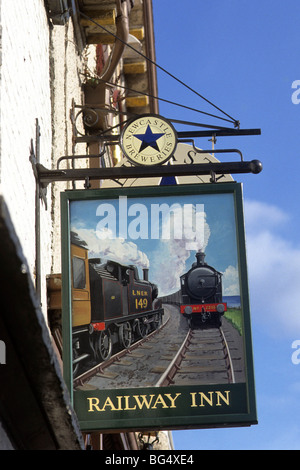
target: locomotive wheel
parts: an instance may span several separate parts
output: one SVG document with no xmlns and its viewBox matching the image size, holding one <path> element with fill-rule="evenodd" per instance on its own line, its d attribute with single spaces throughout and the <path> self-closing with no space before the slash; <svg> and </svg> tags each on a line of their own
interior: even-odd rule
<svg viewBox="0 0 300 470">
<path fill-rule="evenodd" d="M 101 331 L 98 338 L 97 353 L 100 359 L 104 361 L 110 358 L 112 351 L 112 343 L 111 334 L 109 329 Z"/>
<path fill-rule="evenodd" d="M 132 330 L 131 326 L 129 322 L 126 322 L 119 326 L 119 342 L 121 347 L 124 348 L 129 348 L 131 344 L 132 340 Z"/>
<path fill-rule="evenodd" d="M 149 328 L 149 324 L 145 322 L 145 318 L 142 318 L 138 320 L 137 328 L 137 332 L 140 337 L 144 338 L 148 333 Z"/>
</svg>

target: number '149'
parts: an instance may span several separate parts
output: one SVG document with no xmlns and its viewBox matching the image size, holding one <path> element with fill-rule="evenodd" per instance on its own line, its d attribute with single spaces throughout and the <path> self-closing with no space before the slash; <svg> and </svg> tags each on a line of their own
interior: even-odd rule
<svg viewBox="0 0 300 470">
<path fill-rule="evenodd" d="M 139 299 L 135 299 L 135 305 L 136 309 L 143 308 L 147 308 L 148 304 L 148 300 L 145 298 L 141 298 Z"/>
</svg>

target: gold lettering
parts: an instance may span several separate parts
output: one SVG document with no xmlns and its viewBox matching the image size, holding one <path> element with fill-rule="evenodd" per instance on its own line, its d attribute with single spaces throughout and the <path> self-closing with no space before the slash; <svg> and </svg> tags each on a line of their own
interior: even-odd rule
<svg viewBox="0 0 300 470">
<path fill-rule="evenodd" d="M 222 392 L 218 391 L 210 391 L 206 393 L 202 392 L 190 392 L 191 399 L 191 403 L 190 407 L 205 407 L 206 405 L 213 406 L 221 406 L 225 403 L 228 407 L 230 404 L 230 391 L 226 391 Z M 197 399 L 198 394 L 200 397 L 200 403 Z"/>
<path fill-rule="evenodd" d="M 94 397 L 92 398 L 88 398 L 89 403 L 89 407 L 88 412 L 91 412 L 96 410 L 97 411 L 101 411 L 98 405 L 99 405 L 99 399 L 98 399 Z M 95 410 L 92 409 L 95 408 Z"/>
<path fill-rule="evenodd" d="M 164 408 L 176 408 L 176 402 L 181 393 L 177 393 L 173 395 L 169 393 L 164 394 L 134 395 L 117 396 L 113 399 L 108 396 L 100 403 L 100 399 L 96 397 L 87 397 L 88 405 L 88 412 L 122 411 L 122 410 L 127 411 L 147 409 L 147 410 L 156 409 L 159 407 Z M 192 394 L 193 400 L 193 406 L 197 406 L 196 401 L 196 392 Z"/>
<path fill-rule="evenodd" d="M 124 396 L 125 402 L 125 407 L 123 409 L 127 411 L 128 410 L 135 410 L 136 408 L 136 404 L 134 407 L 130 408 L 129 403 L 130 396 Z"/>
<path fill-rule="evenodd" d="M 107 397 L 107 398 L 104 404 L 102 409 L 101 410 L 101 411 L 105 410 L 106 406 L 110 406 L 112 411 L 116 411 L 116 409 L 111 399 L 109 398 L 111 397 Z"/>
<path fill-rule="evenodd" d="M 147 291 L 143 291 L 132 289 L 132 295 L 135 296 L 146 297 L 148 296 L 148 292 Z"/>
<path fill-rule="evenodd" d="M 176 408 L 175 404 L 175 400 L 177 400 L 177 399 L 181 394 L 182 393 L 177 393 L 175 397 L 173 399 L 171 395 L 172 394 L 165 394 L 166 397 L 169 398 L 170 402 L 171 400 L 171 404 L 170 408 Z"/>
<path fill-rule="evenodd" d="M 156 409 L 156 408 L 158 404 L 162 404 L 163 409 L 164 408 L 168 408 L 168 407 L 165 402 L 161 394 L 159 394 L 152 408 L 152 409 Z"/>
<path fill-rule="evenodd" d="M 116 397 L 118 400 L 118 408 L 115 409 L 118 411 L 122 410 L 122 400 L 123 396 L 118 396 Z"/>
<path fill-rule="evenodd" d="M 220 402 L 219 398 L 221 397 L 225 404 L 229 406 L 230 402 L 229 399 L 229 395 L 230 391 L 225 391 L 226 395 L 226 399 L 224 396 L 220 391 L 218 391 L 216 392 L 217 396 L 217 402 L 216 406 L 222 406 L 222 404 Z"/>
<path fill-rule="evenodd" d="M 190 394 L 192 397 L 192 403 L 191 407 L 197 407 L 196 400 L 196 392 L 190 392 Z"/>
<path fill-rule="evenodd" d="M 199 392 L 199 393 L 201 397 L 201 403 L 202 404 L 198 405 L 202 407 L 206 405 L 204 404 L 203 403 L 203 399 L 211 406 L 213 406 L 213 400 L 212 396 L 214 392 L 207 392 L 210 394 L 210 398 L 207 397 L 203 392 Z"/>
<path fill-rule="evenodd" d="M 151 400 L 147 401 L 147 395 L 140 395 L 141 399 L 142 397 L 142 403 L 140 400 L 138 395 L 134 395 L 133 398 L 135 398 L 136 401 L 139 408 L 142 409 L 144 405 L 145 405 L 147 409 L 149 409 L 151 405 L 154 395 L 150 395 L 150 399 Z"/>
</svg>

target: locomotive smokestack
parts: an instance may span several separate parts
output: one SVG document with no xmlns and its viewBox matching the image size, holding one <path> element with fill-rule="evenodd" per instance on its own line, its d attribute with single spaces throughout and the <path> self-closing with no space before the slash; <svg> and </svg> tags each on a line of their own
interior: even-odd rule
<svg viewBox="0 0 300 470">
<path fill-rule="evenodd" d="M 143 268 L 143 279 L 146 281 L 148 281 L 148 277 L 149 269 L 147 268 Z"/>
<path fill-rule="evenodd" d="M 206 264 L 204 260 L 206 255 L 205 254 L 204 252 L 200 251 L 196 253 L 197 265 L 198 266 L 202 266 Z"/>
</svg>

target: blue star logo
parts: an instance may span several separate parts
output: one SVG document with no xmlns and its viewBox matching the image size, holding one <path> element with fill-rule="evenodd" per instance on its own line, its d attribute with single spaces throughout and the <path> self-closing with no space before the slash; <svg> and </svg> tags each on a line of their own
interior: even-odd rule
<svg viewBox="0 0 300 470">
<path fill-rule="evenodd" d="M 149 123 L 146 130 L 147 131 L 143 134 L 136 134 L 133 136 L 140 140 L 141 140 L 141 145 L 139 151 L 140 152 L 149 147 L 151 147 L 159 152 L 160 150 L 157 144 L 157 140 L 166 134 L 162 133 L 153 133 L 151 129 Z"/>
</svg>

